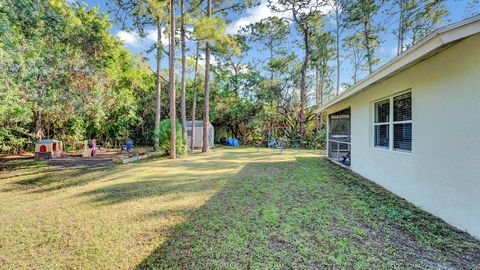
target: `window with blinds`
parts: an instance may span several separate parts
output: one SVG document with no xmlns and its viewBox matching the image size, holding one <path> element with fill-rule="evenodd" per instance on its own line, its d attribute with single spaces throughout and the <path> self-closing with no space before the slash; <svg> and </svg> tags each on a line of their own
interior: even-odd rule
<svg viewBox="0 0 480 270">
<path fill-rule="evenodd" d="M 375 129 L 374 131 L 375 135 L 374 143 L 376 147 L 389 148 L 389 136 L 390 114 L 390 101 L 391 100 L 388 99 L 375 103 Z"/>
<path fill-rule="evenodd" d="M 378 102 L 374 103 L 374 146 L 391 150 L 400 151 L 412 151 L 412 102 L 411 91 L 397 96 L 394 96 Z"/>
<path fill-rule="evenodd" d="M 412 104 L 411 93 L 407 93 L 393 98 L 393 121 L 393 150 L 411 151 L 412 147 Z"/>
<path fill-rule="evenodd" d="M 381 125 L 376 125 L 375 128 L 375 146 L 379 147 L 388 148 L 389 146 L 389 126 L 388 124 L 384 125 L 383 124 Z"/>
</svg>

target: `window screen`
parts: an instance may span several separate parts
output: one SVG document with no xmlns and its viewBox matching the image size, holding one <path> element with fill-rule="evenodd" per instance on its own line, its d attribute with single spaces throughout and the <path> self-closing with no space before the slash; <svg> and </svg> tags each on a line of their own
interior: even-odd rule
<svg viewBox="0 0 480 270">
<path fill-rule="evenodd" d="M 389 124 L 385 124 L 383 125 L 376 125 L 375 128 L 375 146 L 379 147 L 383 147 L 388 148 L 389 146 Z"/>
<path fill-rule="evenodd" d="M 401 124 L 394 124 L 394 141 L 393 145 L 395 150 L 398 150 L 411 151 L 412 147 L 412 123 L 403 123 Z"/>
<path fill-rule="evenodd" d="M 375 132 L 374 142 L 375 146 L 389 148 L 389 131 L 390 109 L 390 100 L 388 99 L 375 103 L 375 128 L 374 132 Z"/>
<path fill-rule="evenodd" d="M 394 121 L 393 132 L 393 146 L 394 150 L 412 151 L 412 102 L 411 93 L 407 93 L 393 98 L 393 117 Z"/>
<path fill-rule="evenodd" d="M 407 93 L 402 95 L 396 97 L 395 96 L 393 100 L 394 108 L 394 121 L 407 121 L 412 120 L 412 110 L 411 106 L 412 104 L 411 93 Z"/>
<path fill-rule="evenodd" d="M 386 100 L 375 103 L 375 123 L 382 123 L 389 122 L 390 108 L 390 102 L 388 99 Z"/>
</svg>

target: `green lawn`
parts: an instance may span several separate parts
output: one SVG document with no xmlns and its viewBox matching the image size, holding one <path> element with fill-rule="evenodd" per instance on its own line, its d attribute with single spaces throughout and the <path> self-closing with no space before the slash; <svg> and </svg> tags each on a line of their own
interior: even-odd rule
<svg viewBox="0 0 480 270">
<path fill-rule="evenodd" d="M 265 269 L 480 269 L 480 243 L 368 181 L 321 158 L 318 152 L 308 151 L 279 153 L 266 150 L 256 153 L 254 148 L 217 148 L 207 155 L 191 154 L 188 158 L 176 160 L 157 159 L 109 167 L 50 167 L 41 162 L 19 163 L 17 167 L 0 172 L 0 269 L 32 268 L 40 269 Z"/>
</svg>

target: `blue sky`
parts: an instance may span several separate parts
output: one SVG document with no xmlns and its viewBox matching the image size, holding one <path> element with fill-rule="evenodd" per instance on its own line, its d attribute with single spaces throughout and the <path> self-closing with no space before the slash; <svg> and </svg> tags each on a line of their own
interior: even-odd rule
<svg viewBox="0 0 480 270">
<path fill-rule="evenodd" d="M 155 31 L 153 27 L 147 30 L 147 37 L 142 39 L 134 33 L 122 30 L 120 24 L 114 22 L 111 33 L 124 41 L 124 46 L 135 54 L 142 53 L 146 55 L 152 68 L 155 68 L 154 53 L 147 54 L 146 51 L 151 45 L 156 38 Z M 267 0 L 254 0 L 258 5 L 239 14 L 231 14 L 227 17 L 228 23 L 226 31 L 229 33 L 235 33 L 241 27 L 258 21 L 269 16 L 285 16 L 285 14 L 276 14 L 267 7 Z M 450 13 L 440 26 L 455 22 L 466 18 L 468 13 L 473 11 L 465 10 L 469 0 L 447 0 L 446 5 L 447 9 Z M 396 39 L 393 33 L 389 31 L 381 35 L 383 42 L 379 51 L 379 55 L 383 63 L 396 56 Z M 105 13 L 109 11 L 108 0 L 78 0 L 78 2 L 85 2 L 89 7 L 98 6 L 100 11 Z M 247 62 L 262 58 L 265 54 L 256 49 L 252 49 L 244 59 Z M 351 66 L 345 61 L 342 66 L 343 82 L 350 82 Z M 390 20 L 388 24 L 393 26 L 398 24 L 398 19 L 394 18 L 388 18 L 384 15 L 380 15 L 379 20 Z M 288 42 L 293 44 L 298 37 L 293 25 L 292 32 Z M 296 46 L 286 46 L 294 49 L 291 49 L 301 56 L 301 51 L 294 48 Z M 326 28 L 330 29 L 334 26 L 328 19 Z M 68 2 L 74 2 L 77 0 L 65 0 Z M 168 43 L 165 39 L 164 44 Z M 194 54 L 193 50 L 189 53 Z M 328 9 L 323 11 L 327 13 Z"/>
</svg>

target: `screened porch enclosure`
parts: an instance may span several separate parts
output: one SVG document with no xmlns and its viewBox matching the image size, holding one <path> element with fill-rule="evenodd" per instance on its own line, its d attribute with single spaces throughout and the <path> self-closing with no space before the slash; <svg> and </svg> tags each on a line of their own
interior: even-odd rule
<svg viewBox="0 0 480 270">
<path fill-rule="evenodd" d="M 328 157 L 333 160 L 337 162 L 341 163 L 347 166 L 351 166 L 351 157 L 350 153 L 351 149 L 351 112 L 350 108 L 343 110 L 329 115 L 328 146 Z"/>
</svg>

